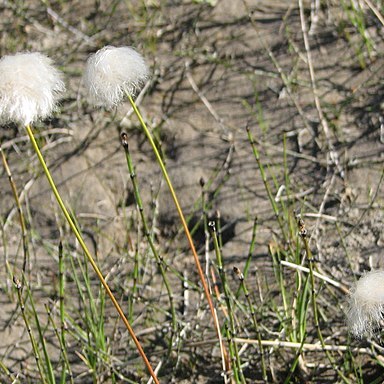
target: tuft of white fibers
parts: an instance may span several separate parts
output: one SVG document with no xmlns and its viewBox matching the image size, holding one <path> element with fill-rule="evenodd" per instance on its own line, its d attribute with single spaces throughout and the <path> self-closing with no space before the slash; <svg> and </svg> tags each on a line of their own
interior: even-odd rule
<svg viewBox="0 0 384 384">
<path fill-rule="evenodd" d="M 134 49 L 130 47 L 122 47 L 106 46 L 95 53 L 88 58 L 84 75 L 84 82 L 91 102 L 95 105 L 109 108 L 121 102 L 126 92 L 132 96 L 138 91 L 149 77 L 149 69 L 143 57 Z"/>
<path fill-rule="evenodd" d="M 369 336 L 373 336 L 379 327 L 381 322 L 384 318 L 384 270 L 374 270 L 363 275 L 354 285 L 351 289 L 349 295 L 349 305 L 346 313 L 348 326 L 350 330 L 356 337 Z"/>
<path fill-rule="evenodd" d="M 0 121 L 12 121 L 16 123 L 27 125 L 39 119 L 43 119 L 49 116 L 53 111 L 61 93 L 65 91 L 65 86 L 62 80 L 62 73 L 55 68 L 52 64 L 52 60 L 43 54 L 36 52 L 29 53 L 18 53 L 14 55 L 7 55 L 1 58 L 0 63 Z"/>
</svg>

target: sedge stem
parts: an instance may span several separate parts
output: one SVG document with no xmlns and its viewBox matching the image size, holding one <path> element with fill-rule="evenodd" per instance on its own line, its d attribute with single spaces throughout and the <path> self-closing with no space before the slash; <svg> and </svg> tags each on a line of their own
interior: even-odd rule
<svg viewBox="0 0 384 384">
<path fill-rule="evenodd" d="M 126 94 L 136 115 L 153 150 L 167 184 L 175 205 L 191 250 L 192 252 L 197 269 L 208 303 L 214 322 L 216 331 L 219 337 L 219 325 L 215 310 L 205 277 L 190 233 L 182 210 L 165 166 L 160 154 L 149 130 L 131 95 L 127 91 Z"/>
<path fill-rule="evenodd" d="M 56 199 L 70 227 L 74 233 L 87 258 L 115 307 L 136 346 L 136 347 L 146 366 L 151 376 L 156 384 L 159 384 L 157 377 L 151 366 L 147 357 L 129 322 L 128 321 L 115 297 L 94 260 L 74 222 L 65 206 L 52 177 L 36 141 L 30 125 L 26 125 L 26 130 L 35 151 Z"/>
</svg>

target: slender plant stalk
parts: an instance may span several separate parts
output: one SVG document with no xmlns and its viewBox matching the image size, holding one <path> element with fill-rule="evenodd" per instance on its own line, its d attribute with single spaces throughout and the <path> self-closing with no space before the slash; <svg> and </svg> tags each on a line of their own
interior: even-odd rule
<svg viewBox="0 0 384 384">
<path fill-rule="evenodd" d="M 253 225 L 251 241 L 250 245 L 246 262 L 244 268 L 243 275 L 245 279 L 247 278 L 249 269 L 250 268 L 253 252 L 255 248 L 256 242 L 256 238 L 258 223 L 258 217 L 255 217 Z"/>
<path fill-rule="evenodd" d="M 289 335 L 291 342 L 296 342 L 299 340 L 302 346 L 304 345 L 307 334 L 306 330 L 307 322 L 308 308 L 310 304 L 310 295 L 309 291 L 310 287 L 309 279 L 308 275 L 302 285 L 302 278 L 301 273 L 297 270 L 296 277 L 296 290 L 297 294 L 294 295 L 294 299 L 292 305 L 292 331 Z M 291 383 L 291 378 L 294 373 L 299 362 L 303 360 L 303 349 L 301 346 L 296 352 L 295 357 L 290 366 L 288 375 L 285 379 L 284 384 L 288 384 Z"/>
<path fill-rule="evenodd" d="M 221 215 L 219 210 L 217 210 L 216 213 L 216 235 L 217 237 L 218 245 L 220 252 L 220 257 L 223 246 L 222 232 L 221 221 Z"/>
<path fill-rule="evenodd" d="M 163 258 L 159 254 L 154 244 L 153 237 L 150 232 L 144 212 L 144 209 L 141 197 L 137 180 L 137 175 L 134 168 L 129 150 L 128 138 L 127 134 L 123 132 L 121 135 L 121 141 L 124 148 L 129 172 L 133 187 L 136 202 L 140 215 L 145 235 L 152 252 L 154 256 L 163 279 L 166 290 L 169 298 L 172 320 L 172 328 L 173 336 L 177 334 L 177 319 L 172 290 L 167 277 Z M 173 337 L 170 338 L 169 351 L 171 350 Z"/>
<path fill-rule="evenodd" d="M 31 308 L 35 321 L 39 336 L 41 346 L 43 351 L 45 364 L 44 367 L 45 373 L 49 383 L 54 384 L 56 383 L 53 368 L 49 354 L 47 348 L 44 335 L 37 312 L 35 306 L 34 301 L 29 288 L 28 284 L 25 284 L 27 294 L 27 298 L 30 302 Z"/>
<path fill-rule="evenodd" d="M 128 310 L 128 314 L 130 321 L 133 321 L 134 312 L 133 310 L 135 299 L 137 295 L 138 291 L 139 269 L 140 271 L 139 262 L 139 241 L 138 241 L 135 247 L 134 260 L 133 272 L 132 277 L 132 287 L 131 292 L 129 296 Z M 138 227 L 138 231 L 139 233 L 139 229 Z M 138 236 L 139 238 L 139 234 L 138 232 Z"/>
<path fill-rule="evenodd" d="M 217 265 L 223 288 L 224 296 L 228 312 L 229 324 L 229 328 L 227 334 L 229 337 L 229 347 L 231 354 L 233 365 L 233 370 L 235 378 L 237 383 L 241 383 L 245 384 L 245 378 L 243 372 L 242 372 L 240 356 L 238 350 L 237 344 L 234 340 L 237 334 L 235 321 L 233 311 L 230 295 L 230 291 L 227 280 L 225 272 L 223 266 L 222 254 L 217 235 L 216 226 L 214 221 L 210 221 L 208 225 L 211 231 L 213 241 L 216 255 Z"/>
<path fill-rule="evenodd" d="M 213 288 L 216 296 L 223 312 L 227 318 L 226 308 L 220 303 L 220 293 L 216 281 L 215 272 L 213 266 L 210 261 L 209 245 L 210 241 L 208 222 L 208 211 L 207 190 L 205 187 L 205 182 L 203 178 L 200 179 L 201 193 L 201 198 L 203 217 L 204 228 L 205 242 L 205 250 L 206 272 L 206 276 L 209 276 L 209 270 L 211 275 Z M 231 362 L 228 356 L 228 352 L 225 347 L 220 330 L 218 334 L 219 341 L 222 360 L 222 366 L 224 374 L 224 382 L 229 383 L 231 379 L 229 373 L 231 369 Z M 210 284 L 209 279 L 207 284 Z M 210 185 L 211 183 L 207 184 Z"/>
<path fill-rule="evenodd" d="M 224 384 L 232 383 L 233 381 L 231 373 L 233 362 L 232 357 L 234 356 L 224 348 L 224 344 L 221 332 L 220 335 L 220 343 L 222 358 L 222 363 L 224 375 Z M 212 281 L 213 288 L 213 292 L 214 292 L 220 307 L 225 317 L 228 318 L 227 308 L 222 304 L 221 296 L 215 274 L 216 272 L 212 264 L 210 267 L 210 273 Z M 230 344 L 229 341 L 228 327 L 225 327 L 225 335 L 227 338 L 228 344 Z"/>
<path fill-rule="evenodd" d="M 10 381 L 10 383 L 15 384 L 19 384 L 20 382 L 19 380 L 15 378 L 15 377 L 8 369 L 2 361 L 0 359 L 0 369 L 6 374 Z"/>
<path fill-rule="evenodd" d="M 277 283 L 279 287 L 282 300 L 283 304 L 284 312 L 286 319 L 290 318 L 289 308 L 287 295 L 287 291 L 285 286 L 285 282 L 283 274 L 283 271 L 281 267 L 281 256 L 279 248 L 274 249 L 274 247 L 270 244 L 268 247 L 272 260 L 273 269 Z"/>
<path fill-rule="evenodd" d="M 76 258 L 81 274 L 82 280 L 80 280 L 74 262 L 74 257 L 70 258 L 73 273 L 72 275 L 77 288 L 80 300 L 84 305 L 84 313 L 82 315 L 84 326 L 81 328 L 71 323 L 76 328 L 78 333 L 85 344 L 84 355 L 79 355 L 83 362 L 87 365 L 95 383 L 99 381 L 99 371 L 98 371 L 100 360 L 104 356 L 109 356 L 105 344 L 104 323 L 105 291 L 100 283 L 99 289 L 99 303 L 100 309 L 97 311 L 96 300 L 93 294 L 90 283 L 90 279 L 88 273 L 86 255 L 83 262 L 80 258 Z"/>
<path fill-rule="evenodd" d="M 84 273 L 85 273 L 82 265 L 79 258 L 77 258 L 78 265 L 81 272 L 84 278 L 85 282 L 86 290 L 88 295 L 87 299 L 83 291 L 85 287 L 81 283 L 79 278 L 77 274 L 76 268 L 73 257 L 71 257 L 70 260 L 72 271 L 72 276 L 77 288 L 78 296 L 79 294 L 79 299 L 81 303 L 88 303 L 88 305 L 84 305 L 83 314 L 85 325 L 88 327 L 81 330 L 89 337 L 89 328 L 93 326 L 92 332 L 95 333 L 94 329 L 94 325 L 97 320 L 95 318 L 96 314 L 96 310 L 94 307 L 94 301 L 89 291 L 89 284 L 87 284 L 86 279 Z M 88 338 L 88 344 L 91 342 Z"/>
<path fill-rule="evenodd" d="M 299 362 L 302 358 L 303 346 L 305 345 L 304 341 L 305 342 L 306 335 L 305 334 L 301 343 L 295 343 L 300 345 L 299 346 L 296 352 L 295 357 L 289 368 L 289 372 L 287 377 L 285 379 L 283 384 L 288 384 L 292 383 L 292 380 L 291 379 L 295 372 L 297 366 Z"/>
<path fill-rule="evenodd" d="M 205 272 L 206 276 L 209 276 L 210 259 L 209 246 L 210 239 L 209 235 L 208 222 L 208 213 L 207 198 L 206 200 L 207 193 L 205 187 L 205 181 L 202 177 L 200 180 L 201 192 L 201 202 L 202 206 L 203 222 L 204 227 L 205 247 L 205 261 L 206 265 L 205 268 Z M 198 228 L 199 223 L 197 223 L 195 228 Z M 209 279 L 208 282 L 209 284 Z"/>
<path fill-rule="evenodd" d="M 298 214 L 297 221 L 299 229 L 299 235 L 303 241 L 305 250 L 309 265 L 309 274 L 311 285 L 311 297 L 314 319 L 315 325 L 320 343 L 321 344 L 326 355 L 332 366 L 338 374 L 342 380 L 346 383 L 351 383 L 345 376 L 338 368 L 333 357 L 329 351 L 325 349 L 325 343 L 320 326 L 319 322 L 319 318 L 317 304 L 315 288 L 314 269 L 314 263 L 311 250 L 310 252 L 308 237 L 308 233 L 303 219 Z"/>
<path fill-rule="evenodd" d="M 384 27 L 384 18 L 381 14 L 379 9 L 376 7 L 374 5 L 370 0 L 364 0 L 364 1 L 375 15 L 379 20 Z M 380 4 L 379 2 L 378 5 Z"/>
<path fill-rule="evenodd" d="M 65 332 L 65 323 L 64 300 L 64 269 L 63 250 L 63 246 L 61 240 L 58 247 L 59 269 L 59 304 L 60 322 L 61 334 L 58 338 L 60 345 L 63 357 L 61 378 L 59 383 L 65 383 L 66 373 L 65 366 L 68 361 L 66 355 Z M 73 380 L 69 364 L 67 366 L 71 381 Z M 52 323 L 55 327 L 55 325 L 52 318 Z"/>
<path fill-rule="evenodd" d="M 63 361 L 61 379 L 61 383 L 66 383 L 66 374 L 65 367 L 67 367 L 68 373 L 70 378 L 70 382 L 73 383 L 73 376 L 67 355 L 66 337 L 65 314 L 64 301 L 65 277 L 64 272 L 65 268 L 62 242 L 60 241 L 58 250 L 59 262 L 59 303 L 60 323 L 61 333 L 60 337 L 58 336 L 63 356 Z"/>
<path fill-rule="evenodd" d="M 67 353 L 67 348 L 65 344 L 63 344 L 63 339 L 59 332 L 57 328 L 51 312 L 50 307 L 46 304 L 45 303 L 45 307 L 48 317 L 49 321 L 51 324 L 55 334 L 59 342 L 62 356 L 61 355 L 62 361 L 62 371 L 60 379 L 60 384 L 65 384 L 66 382 L 66 369 L 68 370 L 69 378 L 69 382 L 72 384 L 74 383 L 73 376 L 70 365 Z"/>
<path fill-rule="evenodd" d="M 85 324 L 84 331 L 86 342 L 86 346 L 84 351 L 86 355 L 83 360 L 87 365 L 95 383 L 99 380 L 99 367 L 100 357 L 109 356 L 106 348 L 104 328 L 105 291 L 100 283 L 98 297 L 99 305 L 99 309 L 97 308 L 97 304 L 91 287 L 86 256 L 84 254 L 84 260 L 82 263 L 80 258 L 77 258 L 78 264 L 82 277 L 82 283 L 80 282 L 73 264 L 73 258 L 71 258 L 71 262 L 73 271 L 73 276 L 77 287 L 81 302 L 84 304 L 84 314 L 83 319 Z M 88 310 L 88 305 L 90 309 Z"/>
<path fill-rule="evenodd" d="M 38 348 L 36 340 L 32 332 L 29 322 L 28 318 L 25 312 L 25 306 L 24 301 L 22 297 L 22 285 L 19 279 L 15 276 L 13 276 L 13 281 L 15 285 L 17 291 L 18 299 L 18 303 L 19 303 L 22 315 L 31 343 L 34 354 L 35 359 L 41 380 L 41 384 L 47 384 L 47 382 L 41 362 L 41 357 Z"/>
<path fill-rule="evenodd" d="M 165 166 L 151 134 L 132 97 L 127 91 L 126 93 L 127 97 L 130 102 L 135 113 L 153 150 L 169 189 L 173 199 L 190 247 L 192 252 L 197 269 L 208 303 L 214 322 L 215 327 L 218 338 L 220 339 L 219 332 L 220 332 L 219 325 L 212 299 L 196 250 L 182 210 Z"/>
<path fill-rule="evenodd" d="M 64 204 L 51 175 L 39 148 L 32 131 L 30 125 L 26 125 L 26 130 L 35 151 L 42 166 L 48 181 L 58 203 L 67 221 L 75 235 L 85 254 L 89 262 L 93 268 L 97 276 L 104 287 L 128 331 L 151 376 L 156 384 L 159 384 L 159 381 L 149 362 L 149 361 L 143 349 L 132 328 L 110 288 L 93 258 L 84 241 L 72 218 Z"/>
<path fill-rule="evenodd" d="M 2 161 L 10 184 L 18 212 L 20 225 L 22 234 L 23 256 L 23 261 L 22 270 L 25 275 L 27 262 L 29 262 L 29 254 L 28 239 L 28 235 L 26 227 L 25 220 L 22 208 L 20 202 L 15 182 L 14 181 L 5 155 L 0 145 L 0 152 L 2 157 Z"/>
<path fill-rule="evenodd" d="M 233 368 L 231 378 L 231 383 L 233 383 L 233 380 L 236 384 L 243 383 L 240 381 L 240 377 L 238 363 L 236 356 L 238 353 L 236 355 L 236 351 L 235 344 L 231 335 L 231 331 L 228 326 L 228 322 L 226 320 L 224 323 L 224 334 L 226 337 L 229 348 L 228 348 L 232 366 Z"/>
<path fill-rule="evenodd" d="M 264 348 L 263 348 L 261 336 L 257 319 L 253 304 L 248 290 L 245 281 L 245 275 L 241 272 L 239 268 L 235 267 L 233 269 L 240 282 L 240 288 L 244 293 L 249 309 L 251 313 L 252 319 L 258 342 L 260 352 L 261 360 L 262 374 L 264 382 L 268 382 L 268 378 L 265 360 L 264 353 Z"/>
<path fill-rule="evenodd" d="M 232 368 L 232 363 L 229 355 L 227 350 L 224 345 L 222 334 L 220 331 L 219 337 L 219 341 L 221 350 L 222 360 L 222 364 L 224 375 L 224 384 L 232 383 L 232 378 L 230 374 Z M 216 272 L 212 264 L 210 268 L 210 273 L 212 281 L 213 289 L 218 302 L 223 313 L 226 318 L 228 317 L 227 309 L 223 304 L 220 298 L 221 296 L 215 274 Z"/>
<path fill-rule="evenodd" d="M 259 168 L 263 183 L 276 218 L 279 224 L 280 228 L 285 240 L 288 242 L 288 238 L 285 230 L 283 221 L 281 217 L 280 218 L 280 213 L 274 198 L 269 184 L 267 178 L 265 170 L 263 165 L 260 159 L 260 155 L 255 143 L 253 136 L 248 125 L 247 124 L 246 128 L 248 139 L 251 145 L 255 159 Z"/>
<path fill-rule="evenodd" d="M 258 223 L 258 219 L 259 218 L 255 217 L 253 225 L 251 241 L 249 249 L 247 258 L 242 275 L 244 281 L 247 277 L 248 273 L 251 263 L 253 252 L 255 248 L 256 240 L 256 236 Z M 235 295 L 236 299 L 239 297 L 241 290 L 243 290 L 241 283 Z"/>
</svg>

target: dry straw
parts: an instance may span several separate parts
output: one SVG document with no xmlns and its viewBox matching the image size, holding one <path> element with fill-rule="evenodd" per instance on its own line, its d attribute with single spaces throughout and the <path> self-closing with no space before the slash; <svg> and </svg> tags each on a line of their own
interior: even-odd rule
<svg viewBox="0 0 384 384">
<path fill-rule="evenodd" d="M 134 49 L 130 47 L 120 47 L 106 46 L 90 56 L 87 62 L 84 75 L 84 82 L 90 101 L 95 105 L 109 108 L 120 103 L 126 94 L 133 96 L 149 77 L 149 72 L 148 67 L 143 57 Z"/>
<path fill-rule="evenodd" d="M 347 312 L 347 322 L 350 330 L 356 337 L 369 336 L 374 335 L 375 331 L 380 328 L 380 324 L 383 320 L 384 302 L 384 270 L 375 270 L 365 274 L 355 283 L 350 292 L 349 299 L 349 306 Z"/>
<path fill-rule="evenodd" d="M 4 56 L 0 61 L 0 120 L 3 122 L 11 121 L 23 125 L 27 125 L 39 119 L 43 119 L 51 115 L 61 94 L 65 91 L 65 86 L 62 80 L 62 74 L 52 64 L 52 60 L 46 56 L 37 52 L 32 53 L 20 53 Z"/>
</svg>

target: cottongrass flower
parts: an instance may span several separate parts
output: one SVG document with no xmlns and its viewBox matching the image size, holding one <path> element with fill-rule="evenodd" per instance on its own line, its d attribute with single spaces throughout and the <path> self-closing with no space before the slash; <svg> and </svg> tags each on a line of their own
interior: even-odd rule
<svg viewBox="0 0 384 384">
<path fill-rule="evenodd" d="M 8 121 L 12 121 L 20 124 L 27 125 L 39 119 L 43 119 L 49 116 L 53 111 L 60 95 L 65 90 L 65 86 L 62 80 L 62 74 L 52 64 L 52 60 L 46 56 L 37 52 L 31 53 L 20 53 L 4 56 L 0 61 L 0 120 L 4 122 Z"/>
<path fill-rule="evenodd" d="M 134 49 L 130 47 L 122 47 L 106 46 L 90 56 L 87 62 L 84 77 L 84 82 L 91 102 L 95 105 L 109 108 L 121 102 L 127 92 L 132 97 L 142 86 L 149 77 L 149 72 L 148 67 L 143 57 Z"/>
<path fill-rule="evenodd" d="M 349 329 L 356 337 L 373 336 L 379 327 L 381 322 L 384 318 L 384 270 L 376 270 L 367 273 L 360 278 L 354 285 L 351 290 L 349 296 L 349 306 L 347 312 L 347 321 Z"/>
</svg>

